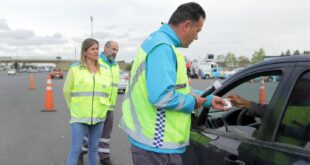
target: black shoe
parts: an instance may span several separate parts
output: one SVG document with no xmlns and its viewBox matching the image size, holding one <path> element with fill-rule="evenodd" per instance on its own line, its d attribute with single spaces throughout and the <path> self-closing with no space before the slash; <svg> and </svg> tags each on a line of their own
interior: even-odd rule
<svg viewBox="0 0 310 165">
<path fill-rule="evenodd" d="M 110 158 L 108 158 L 100 160 L 100 165 L 113 165 L 113 164 Z"/>
<path fill-rule="evenodd" d="M 78 165 L 84 165 L 83 157 L 82 153 L 79 157 L 77 164 Z"/>
</svg>

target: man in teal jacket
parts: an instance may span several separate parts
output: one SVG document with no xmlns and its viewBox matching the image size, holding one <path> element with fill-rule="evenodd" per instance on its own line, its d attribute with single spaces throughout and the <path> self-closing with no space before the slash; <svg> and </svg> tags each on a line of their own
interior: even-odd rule
<svg viewBox="0 0 310 165">
<path fill-rule="evenodd" d="M 196 95 L 191 95 L 186 92 L 177 92 L 182 88 L 187 91 L 188 83 L 179 79 L 187 79 L 185 62 L 181 55 L 177 54 L 175 48 L 179 47 L 188 48 L 192 41 L 198 39 L 198 35 L 203 25 L 205 17 L 205 12 L 199 4 L 191 2 L 182 5 L 178 7 L 171 17 L 168 24 L 163 24 L 159 30 L 153 33 L 144 41 L 134 62 L 131 74 L 131 79 L 127 88 L 123 103 L 123 116 L 120 124 L 122 128 L 127 134 L 132 147 L 133 164 L 140 165 L 182 164 L 181 153 L 185 152 L 186 145 L 189 134 L 178 133 L 179 137 L 185 139 L 184 143 L 177 147 L 177 142 L 170 145 L 170 141 L 166 142 L 167 137 L 163 136 L 168 132 L 177 130 L 171 128 L 180 129 L 185 121 L 176 119 L 172 121 L 167 119 L 168 115 L 172 120 L 174 113 L 181 117 L 183 113 L 188 123 L 188 118 L 195 108 L 200 108 L 206 101 L 206 107 L 211 105 L 216 109 L 223 109 L 224 101 L 219 97 L 211 95 L 206 98 L 202 98 Z M 151 121 L 150 116 L 154 115 L 153 109 L 157 109 L 156 120 Z M 156 127 L 153 136 L 150 132 L 150 129 L 144 129 L 148 127 Z M 137 106 L 144 103 L 144 99 L 148 101 L 147 107 Z M 183 84 L 176 85 L 177 81 L 182 81 Z M 169 140 L 174 139 L 170 135 Z M 137 96 L 142 92 L 141 97 Z M 150 143 L 153 139 L 154 143 Z M 131 125 L 136 123 L 136 126 Z"/>
</svg>

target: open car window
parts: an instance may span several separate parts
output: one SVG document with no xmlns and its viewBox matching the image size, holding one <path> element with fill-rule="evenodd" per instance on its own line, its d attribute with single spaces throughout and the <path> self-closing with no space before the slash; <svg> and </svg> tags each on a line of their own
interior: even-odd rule
<svg viewBox="0 0 310 165">
<path fill-rule="evenodd" d="M 259 76 L 243 83 L 226 93 L 223 97 L 226 98 L 230 95 L 233 94 L 237 94 L 250 101 L 255 102 L 259 102 L 260 90 L 261 86 L 264 85 L 263 87 L 265 91 L 265 99 L 264 104 L 268 104 L 270 101 L 278 85 L 279 80 L 280 76 L 278 75 L 267 75 L 265 76 Z M 262 85 L 262 80 L 265 83 L 263 84 Z"/>
<path fill-rule="evenodd" d="M 236 94 L 250 101 L 257 103 L 259 103 L 259 101 L 261 81 L 264 80 L 265 101 L 264 104 L 268 105 L 274 93 L 278 86 L 281 77 L 280 73 L 275 73 L 273 74 L 269 73 L 267 74 L 259 75 L 253 78 L 246 78 L 241 81 L 234 87 L 223 95 L 222 98 L 227 98 L 229 95 Z M 219 112 L 211 107 L 210 110 L 211 114 L 213 112 Z M 233 109 L 237 107 L 233 107 L 232 109 Z"/>
<path fill-rule="evenodd" d="M 270 102 L 281 80 L 281 71 L 273 72 L 260 73 L 254 74 L 248 77 L 240 78 L 234 86 L 227 87 L 231 89 L 229 90 L 220 97 L 225 98 L 232 94 L 236 94 L 252 102 L 257 103 L 256 111 L 264 111 L 269 109 L 267 107 Z M 245 134 L 250 137 L 259 127 L 262 121 L 262 116 L 256 116 L 255 113 L 251 113 L 247 110 L 239 108 L 233 106 L 230 110 L 226 111 L 220 111 L 216 110 L 211 107 L 209 112 L 209 116 L 206 125 L 207 128 L 215 129 L 219 131 L 234 133 L 241 135 L 241 134 Z M 252 127 L 247 130 L 241 127 Z M 239 128 L 235 130 L 233 127 Z M 264 89 L 262 91 L 262 85 Z"/>
</svg>

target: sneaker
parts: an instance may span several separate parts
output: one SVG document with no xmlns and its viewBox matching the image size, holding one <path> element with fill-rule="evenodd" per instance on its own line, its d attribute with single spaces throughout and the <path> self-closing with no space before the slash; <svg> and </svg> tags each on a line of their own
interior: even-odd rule
<svg viewBox="0 0 310 165">
<path fill-rule="evenodd" d="M 113 164 L 110 158 L 107 158 L 100 160 L 100 165 L 113 165 Z"/>
</svg>

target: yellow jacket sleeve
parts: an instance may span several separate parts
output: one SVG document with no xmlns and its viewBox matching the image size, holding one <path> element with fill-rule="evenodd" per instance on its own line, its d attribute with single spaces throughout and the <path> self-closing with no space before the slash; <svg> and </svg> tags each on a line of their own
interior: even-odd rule
<svg viewBox="0 0 310 165">
<path fill-rule="evenodd" d="M 69 69 L 66 79 L 63 89 L 63 92 L 66 103 L 69 109 L 70 109 L 71 97 L 71 91 L 73 87 L 74 83 L 74 78 L 73 73 L 71 69 Z"/>
</svg>

